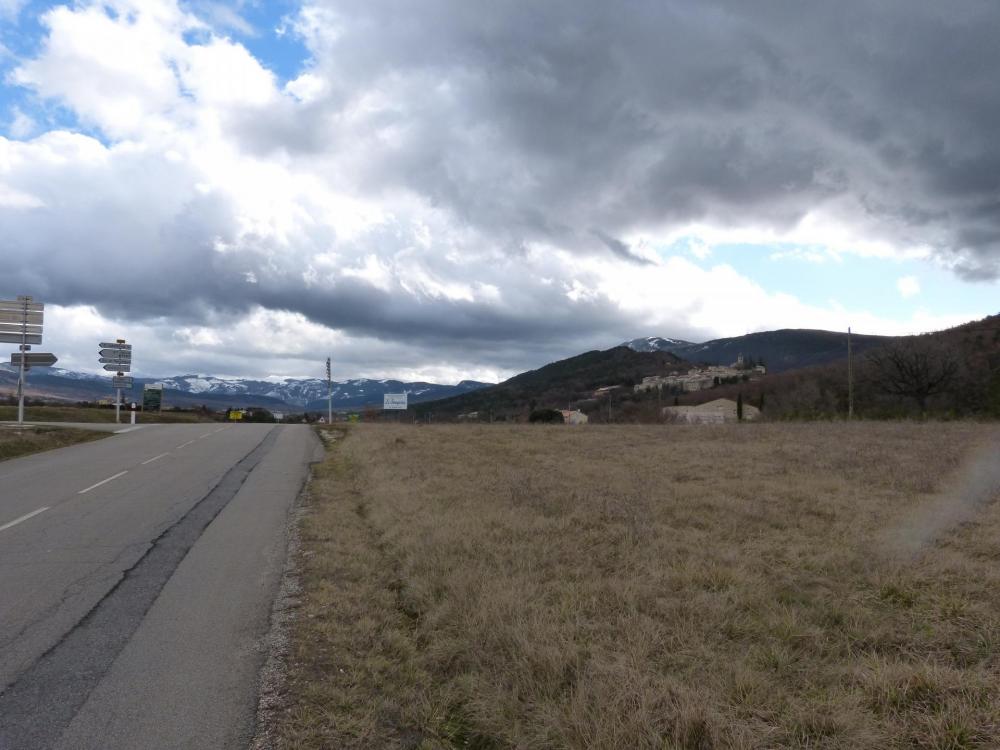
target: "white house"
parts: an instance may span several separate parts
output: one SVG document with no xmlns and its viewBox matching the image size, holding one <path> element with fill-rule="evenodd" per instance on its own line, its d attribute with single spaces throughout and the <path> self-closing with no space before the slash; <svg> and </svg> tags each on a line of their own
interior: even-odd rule
<svg viewBox="0 0 1000 750">
<path fill-rule="evenodd" d="M 588 416 L 579 410 L 560 410 L 565 424 L 575 425 L 582 424 L 587 424 L 589 420 Z"/>
</svg>

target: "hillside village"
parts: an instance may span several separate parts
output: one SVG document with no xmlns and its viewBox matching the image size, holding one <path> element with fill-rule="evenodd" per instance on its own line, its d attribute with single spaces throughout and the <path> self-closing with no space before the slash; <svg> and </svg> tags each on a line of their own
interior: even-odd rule
<svg viewBox="0 0 1000 750">
<path fill-rule="evenodd" d="M 735 362 L 728 366 L 710 366 L 689 369 L 685 372 L 675 370 L 666 375 L 645 376 L 640 383 L 634 386 L 634 393 L 656 390 L 678 393 L 700 391 L 720 385 L 730 384 L 760 378 L 766 374 L 766 368 L 763 363 L 754 364 L 750 361 L 744 361 L 742 353 Z"/>
</svg>

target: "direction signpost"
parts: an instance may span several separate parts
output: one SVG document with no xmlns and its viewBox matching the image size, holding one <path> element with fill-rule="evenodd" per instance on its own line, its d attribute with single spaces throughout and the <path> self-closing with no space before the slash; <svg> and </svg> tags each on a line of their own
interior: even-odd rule
<svg viewBox="0 0 1000 750">
<path fill-rule="evenodd" d="M 19 353 L 11 354 L 11 364 L 18 366 L 18 424 L 24 424 L 24 389 L 26 373 L 33 366 L 51 366 L 58 360 L 52 353 L 29 353 L 32 345 L 41 344 L 44 318 L 44 304 L 35 302 L 31 296 L 19 296 L 14 300 L 0 300 L 0 343 L 19 344 Z"/>
<path fill-rule="evenodd" d="M 123 388 L 131 389 L 133 384 L 132 377 L 125 377 L 125 373 L 131 371 L 132 346 L 123 339 L 116 339 L 116 342 L 100 342 L 99 347 L 99 363 L 103 364 L 103 368 L 108 371 L 115 372 L 116 376 L 111 380 L 116 392 L 115 408 L 116 412 L 116 423 L 120 423 L 121 392 Z"/>
</svg>

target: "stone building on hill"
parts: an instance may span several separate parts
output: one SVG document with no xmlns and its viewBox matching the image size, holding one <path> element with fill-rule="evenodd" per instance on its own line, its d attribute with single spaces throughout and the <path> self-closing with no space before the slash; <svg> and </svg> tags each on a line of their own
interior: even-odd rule
<svg viewBox="0 0 1000 750">
<path fill-rule="evenodd" d="M 663 408 L 662 413 L 670 421 L 680 423 L 703 424 L 716 424 L 737 422 L 737 402 L 730 399 L 723 399 L 719 398 L 697 406 L 669 406 Z M 761 415 L 759 409 L 744 402 L 743 407 L 743 421 L 750 421 L 758 419 Z"/>
<path fill-rule="evenodd" d="M 767 373 L 764 365 L 745 366 L 741 357 L 737 362 L 730 366 L 715 366 L 691 369 L 684 373 L 676 372 L 668 374 L 644 377 L 641 383 L 634 386 L 634 393 L 658 389 L 677 390 L 684 392 L 704 390 L 720 384 L 758 378 Z"/>
</svg>

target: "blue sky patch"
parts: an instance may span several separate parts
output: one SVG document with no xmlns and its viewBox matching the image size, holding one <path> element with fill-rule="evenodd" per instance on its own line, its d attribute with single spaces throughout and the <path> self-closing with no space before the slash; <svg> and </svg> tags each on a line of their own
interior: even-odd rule
<svg viewBox="0 0 1000 750">
<path fill-rule="evenodd" d="M 1000 281 L 973 283 L 962 281 L 951 271 L 927 260 L 867 257 L 849 253 L 837 253 L 824 247 L 795 244 L 758 245 L 754 244 L 725 244 L 713 246 L 709 255 L 698 257 L 690 251 L 691 242 L 683 240 L 664 251 L 664 255 L 678 255 L 706 269 L 722 264 L 730 266 L 768 292 L 789 294 L 809 304 L 822 307 L 839 306 L 849 309 L 862 309 L 877 316 L 894 319 L 906 319 L 919 311 L 931 315 L 966 315 L 971 318 L 1000 311 Z M 915 278 L 919 290 L 906 297 L 900 289 L 900 278 Z"/>
</svg>

